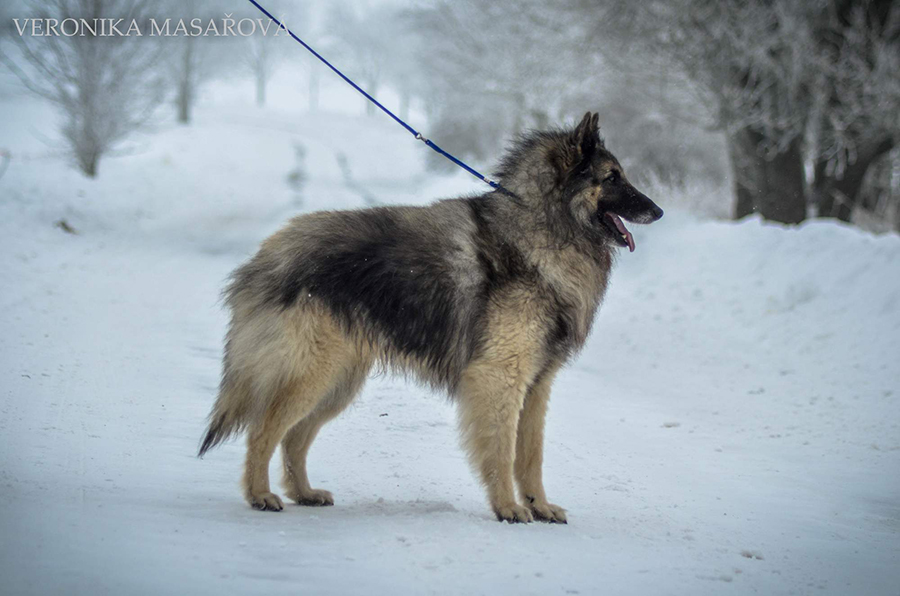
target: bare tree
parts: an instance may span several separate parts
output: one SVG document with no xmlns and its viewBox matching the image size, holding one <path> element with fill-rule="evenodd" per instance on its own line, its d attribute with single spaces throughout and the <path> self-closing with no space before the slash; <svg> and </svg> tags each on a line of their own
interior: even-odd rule
<svg viewBox="0 0 900 596">
<path fill-rule="evenodd" d="M 423 96 L 423 85 L 427 82 L 420 64 L 423 40 L 415 31 L 414 24 L 407 9 L 390 7 L 383 9 L 384 14 L 380 22 L 383 34 L 391 40 L 390 54 L 384 59 L 384 82 L 400 95 L 399 116 L 404 119 L 408 119 L 412 98 Z"/>
<path fill-rule="evenodd" d="M 201 47 L 197 39 L 189 34 L 161 41 L 167 45 L 166 62 L 168 74 L 175 92 L 174 98 L 178 122 L 185 124 L 190 123 L 199 88 L 206 75 L 204 61 L 206 54 L 206 47 Z M 204 0 L 184 0 L 180 3 L 169 0 L 165 5 L 165 18 L 183 18 L 188 20 L 207 16 L 206 10 L 200 10 L 206 8 Z"/>
<path fill-rule="evenodd" d="M 160 46 L 164 46 L 165 66 L 166 75 L 174 92 L 177 121 L 183 124 L 189 124 L 203 85 L 210 80 L 224 67 L 229 66 L 232 62 L 231 50 L 238 46 L 239 39 L 234 36 L 195 35 L 190 32 L 169 37 L 157 37 Z M 162 0 L 164 9 L 164 18 L 176 22 L 182 20 L 186 23 L 196 19 L 201 23 L 220 22 L 224 14 L 221 3 L 216 0 Z"/>
<path fill-rule="evenodd" d="M 391 54 L 399 50 L 392 45 L 390 37 L 384 34 L 389 23 L 385 18 L 386 12 L 381 10 L 357 11 L 349 4 L 335 4 L 327 17 L 326 35 L 323 39 L 326 51 L 343 65 L 343 70 L 361 83 L 361 87 L 373 97 L 377 97 L 383 78 L 386 62 L 391 60 Z M 367 115 L 374 115 L 377 108 L 369 101 L 365 100 L 366 111 Z"/>
<path fill-rule="evenodd" d="M 718 144 L 690 142 L 688 135 L 708 141 L 709 134 L 701 130 L 696 113 L 697 98 L 688 92 L 684 76 L 675 72 L 670 63 L 634 44 L 625 44 L 598 34 L 592 23 L 597 11 L 573 4 L 528 0 L 515 3 L 437 0 L 408 12 L 408 32 L 404 37 L 404 64 L 392 86 L 408 89 L 422 100 L 432 120 L 430 133 L 452 152 L 486 161 L 497 153 L 504 139 L 527 128 L 545 128 L 570 117 L 579 117 L 588 109 L 600 111 L 603 133 L 615 140 L 617 154 L 628 163 L 629 176 L 680 185 L 694 174 L 721 181 L 725 167 Z M 430 166 L 442 167 L 440 160 L 431 160 Z"/>
<path fill-rule="evenodd" d="M 190 36 L 185 36 L 179 40 L 180 49 L 173 55 L 171 64 L 176 92 L 175 100 L 177 109 L 177 118 L 179 123 L 186 124 L 191 122 L 192 109 L 196 100 L 197 92 L 200 82 L 201 65 L 200 63 L 201 57 L 198 51 L 196 40 Z"/>
<path fill-rule="evenodd" d="M 580 92 L 587 83 L 582 59 L 587 57 L 570 52 L 559 8 L 534 0 L 524 0 L 513 7 L 501 2 L 482 3 L 475 0 L 437 0 L 428 6 L 410 11 L 408 20 L 419 40 L 413 51 L 421 76 L 412 80 L 432 119 L 432 135 L 453 152 L 482 159 L 494 154 L 506 137 L 530 127 L 545 128 L 558 115 L 565 95 Z"/>
<path fill-rule="evenodd" d="M 266 104 L 266 90 L 273 74 L 285 56 L 287 45 L 291 40 L 289 35 L 268 19 L 262 19 L 254 34 L 246 38 L 242 48 L 241 58 L 254 78 L 256 103 L 259 107 Z M 309 12 L 304 4 L 281 0 L 282 1 L 266 3 L 266 8 L 288 28 L 305 25 L 308 19 L 306 17 Z M 249 13 L 249 17 L 259 19 L 259 13 Z M 307 32 L 301 29 L 300 33 L 307 37 Z M 296 52 L 299 48 L 289 48 Z"/>
<path fill-rule="evenodd" d="M 246 49 L 244 59 L 254 78 L 255 86 L 255 98 L 258 106 L 264 106 L 266 101 L 266 91 L 268 83 L 277 64 L 278 54 L 274 44 L 276 39 L 258 33 L 247 38 Z"/>
<path fill-rule="evenodd" d="M 321 72 L 318 64 L 313 64 L 311 59 L 307 58 L 309 66 L 308 75 L 308 110 L 313 113 L 318 111 L 320 90 Z"/>
<path fill-rule="evenodd" d="M 30 91 L 50 101 L 59 109 L 62 119 L 61 131 L 67 152 L 84 174 L 90 177 L 96 176 L 101 157 L 113 150 L 131 133 L 145 124 L 163 98 L 162 86 L 154 74 L 159 55 L 158 47 L 137 37 L 93 35 L 88 28 L 84 36 L 51 35 L 39 37 L 13 36 L 15 55 L 4 51 L 0 56 Z M 143 21 L 155 4 L 149 0 L 36 0 L 29 3 L 31 16 L 40 19 L 86 19 L 86 23 L 95 23 L 94 19 L 119 19 Z"/>
</svg>

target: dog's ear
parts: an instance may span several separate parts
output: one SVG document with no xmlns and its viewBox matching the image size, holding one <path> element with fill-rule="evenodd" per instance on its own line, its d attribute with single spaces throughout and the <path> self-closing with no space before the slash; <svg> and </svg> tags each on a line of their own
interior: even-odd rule
<svg viewBox="0 0 900 596">
<path fill-rule="evenodd" d="M 582 158 L 591 158 L 596 151 L 599 140 L 599 113 L 595 113 L 587 112 L 573 133 L 572 143 L 579 146 Z"/>
<path fill-rule="evenodd" d="M 583 162 L 590 159 L 595 153 L 599 143 L 599 114 L 587 112 L 572 132 L 568 134 L 553 156 L 553 161 L 558 171 L 560 180 L 566 177 L 569 172 Z"/>
</svg>

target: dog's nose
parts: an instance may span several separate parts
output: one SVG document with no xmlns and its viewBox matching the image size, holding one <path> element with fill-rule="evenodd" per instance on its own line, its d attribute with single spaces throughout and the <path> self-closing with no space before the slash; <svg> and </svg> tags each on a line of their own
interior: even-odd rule
<svg viewBox="0 0 900 596">
<path fill-rule="evenodd" d="M 664 215 L 664 211 L 658 206 L 654 205 L 652 212 L 653 217 L 653 221 L 656 221 L 660 219 Z"/>
</svg>

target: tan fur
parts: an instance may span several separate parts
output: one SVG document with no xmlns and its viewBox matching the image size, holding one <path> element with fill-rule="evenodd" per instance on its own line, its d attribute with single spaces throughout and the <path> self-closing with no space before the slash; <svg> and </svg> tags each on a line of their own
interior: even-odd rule
<svg viewBox="0 0 900 596">
<path fill-rule="evenodd" d="M 343 409 L 358 391 L 372 363 L 366 348 L 346 335 L 325 309 L 308 307 L 304 309 L 290 309 L 274 317 L 270 311 L 258 314 L 242 313 L 250 318 L 233 327 L 236 331 L 232 342 L 238 349 L 231 354 L 233 374 L 252 379 L 231 394 L 237 400 L 247 401 L 239 390 L 249 390 L 257 409 L 248 416 L 248 449 L 243 483 L 246 498 L 255 508 L 279 510 L 283 507 L 280 499 L 269 490 L 268 465 L 275 448 L 291 429 L 291 436 L 286 439 L 286 461 L 290 496 L 301 500 L 313 498 L 305 472 L 306 453 L 318 427 Z M 255 348 L 244 352 L 243 345 Z M 222 408 L 227 411 L 229 404 L 225 403 Z"/>
<path fill-rule="evenodd" d="M 540 347 L 542 338 L 541 309 L 525 289 L 514 288 L 498 299 L 495 307 L 488 317 L 488 335 L 490 339 L 479 358 L 472 362 L 464 372 L 460 389 L 460 419 L 464 442 L 473 465 L 487 489 L 490 504 L 499 519 L 514 521 L 532 521 L 532 512 L 517 503 L 513 483 L 513 466 L 515 457 L 517 428 L 527 389 L 538 373 L 541 359 Z"/>
<path fill-rule="evenodd" d="M 333 505 L 333 495 L 325 490 L 311 488 L 307 473 L 306 460 L 309 449 L 321 426 L 342 412 L 352 401 L 364 383 L 372 362 L 366 358 L 361 358 L 346 370 L 344 378 L 339 381 L 329 395 L 319 402 L 313 411 L 289 430 L 282 442 L 283 466 L 283 486 L 289 498 L 302 505 Z"/>
<path fill-rule="evenodd" d="M 544 424 L 553 380 L 559 367 L 559 363 L 553 363 L 529 389 L 520 415 L 517 436 L 514 472 L 522 501 L 530 508 L 533 515 L 539 519 L 554 522 L 565 523 L 567 520 L 564 509 L 548 502 L 543 484 L 542 470 L 543 458 Z"/>
<path fill-rule="evenodd" d="M 251 316 L 238 329 L 237 345 L 255 345 L 257 349 L 245 354 L 237 351 L 233 356 L 236 367 L 253 380 L 250 390 L 262 404 L 248 426 L 248 449 L 243 483 L 246 500 L 257 509 L 282 510 L 282 500 L 269 489 L 268 464 L 279 441 L 282 446 L 284 465 L 283 484 L 287 497 L 302 505 L 331 505 L 334 501 L 330 492 L 310 487 L 305 458 L 320 427 L 341 412 L 359 392 L 373 363 L 377 360 L 427 379 L 428 367 L 412 358 L 400 359 L 376 352 L 361 338 L 348 336 L 323 308 L 310 301 L 301 308 L 289 310 L 274 317 Z M 464 371 L 459 390 L 460 420 L 464 443 L 473 466 L 487 489 L 489 501 L 499 520 L 530 521 L 535 517 L 550 521 L 565 522 L 564 510 L 546 502 L 540 471 L 544 415 L 550 387 L 558 362 L 536 379 L 545 365 L 541 347 L 546 325 L 543 305 L 524 288 L 512 288 L 496 301 L 488 317 L 488 343 Z M 526 506 L 517 503 L 513 480 L 514 463 L 518 456 L 528 463 L 516 464 L 516 474 Z"/>
</svg>

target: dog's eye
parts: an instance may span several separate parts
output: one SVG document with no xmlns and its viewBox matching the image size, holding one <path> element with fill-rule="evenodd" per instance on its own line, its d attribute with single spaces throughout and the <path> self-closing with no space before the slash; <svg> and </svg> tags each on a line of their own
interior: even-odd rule
<svg viewBox="0 0 900 596">
<path fill-rule="evenodd" d="M 612 171 L 609 175 L 604 178 L 603 182 L 606 183 L 612 183 L 617 181 L 619 177 L 619 175 L 617 171 Z"/>
</svg>

